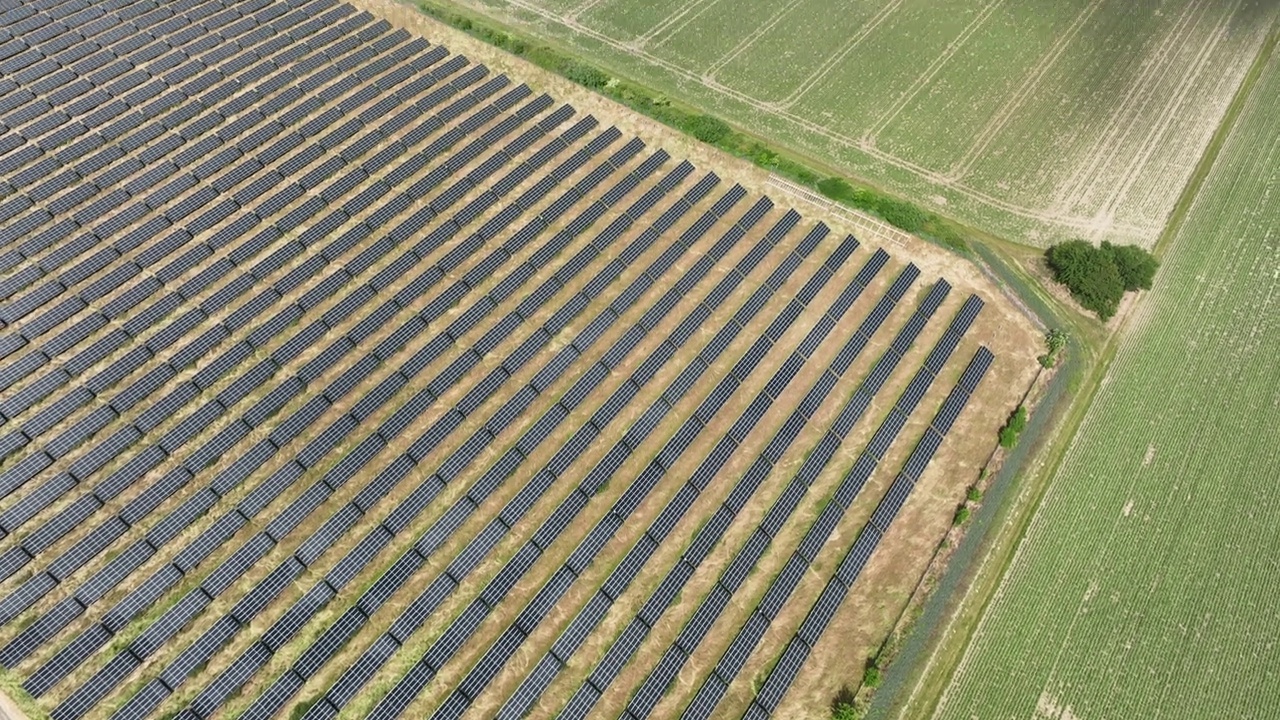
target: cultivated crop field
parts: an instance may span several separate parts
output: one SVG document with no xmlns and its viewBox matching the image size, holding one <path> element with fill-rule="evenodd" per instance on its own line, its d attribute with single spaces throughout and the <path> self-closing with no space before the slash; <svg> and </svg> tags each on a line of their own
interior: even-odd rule
<svg viewBox="0 0 1280 720">
<path fill-rule="evenodd" d="M 938 718 L 1005 717 L 1055 719 L 1107 717 L 1270 718 L 1280 713 L 1280 595 L 1279 451 L 1275 429 L 1280 417 L 1280 186 L 1280 60 L 1272 57 L 1164 260 L 1154 290 L 1138 309 L 1109 374 L 936 712 Z"/>
<path fill-rule="evenodd" d="M 633 717 L 824 714 L 832 691 L 862 672 L 848 654 L 871 651 L 891 624 L 1008 414 L 1033 378 L 1040 335 L 979 272 L 937 251 L 874 248 L 617 128 L 630 122 L 597 117 L 358 8 L 332 0 L 39 0 L 0 6 L 0 570 L 0 666 L 56 720 L 86 717 L 503 717 L 629 713 Z M 829 684 L 792 681 L 817 667 Z"/>
<path fill-rule="evenodd" d="M 850 3 L 809 0 L 447 0 L 568 45 L 592 61 L 678 97 L 971 224 L 1035 246 L 1070 237 L 1152 244 L 1276 16 L 1276 4 L 1265 0 L 1155 0 L 1070 0 L 1048 3 L 1025 0 L 860 0 Z"/>
</svg>

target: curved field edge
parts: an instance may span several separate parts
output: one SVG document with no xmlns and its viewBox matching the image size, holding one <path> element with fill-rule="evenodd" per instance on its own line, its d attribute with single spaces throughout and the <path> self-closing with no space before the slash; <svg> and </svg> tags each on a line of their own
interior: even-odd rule
<svg viewBox="0 0 1280 720">
<path fill-rule="evenodd" d="M 867 718 L 928 717 L 935 711 L 992 600 L 1009 569 L 1051 482 L 1057 473 L 1115 357 L 1119 338 L 1126 329 L 1123 325 L 1101 343 L 1096 357 L 1082 359 L 1079 352 L 1071 354 L 1048 390 L 1043 408 L 1063 416 L 1056 428 L 1032 425 L 1027 438 L 1037 445 L 1036 451 L 1010 460 L 986 495 L 993 510 L 981 511 L 938 586 L 953 584 L 960 594 L 932 593 L 869 709 Z M 1180 197 L 1153 251 L 1164 259 L 1229 137 L 1280 41 L 1280 28 L 1272 27 Z M 1020 296 L 1026 298 L 1038 291 L 1014 280 Z M 1067 389 L 1076 394 L 1063 408 L 1057 397 Z M 993 261 L 1003 278 L 1019 274 Z M 1012 494 L 1012 483 L 1021 483 L 1023 492 Z M 1090 327 L 1074 323 L 1078 335 Z"/>
</svg>

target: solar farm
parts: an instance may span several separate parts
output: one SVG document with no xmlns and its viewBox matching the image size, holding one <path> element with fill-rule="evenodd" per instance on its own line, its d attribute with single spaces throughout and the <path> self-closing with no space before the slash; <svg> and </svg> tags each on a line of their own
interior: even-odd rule
<svg viewBox="0 0 1280 720">
<path fill-rule="evenodd" d="M 334 0 L 0 0 L 0 667 L 51 718 L 599 717 L 762 717 L 813 701 L 794 692 L 804 673 L 874 647 L 891 621 L 873 590 L 909 591 L 993 445 L 996 430 L 1033 378 L 1038 332 L 988 280 L 933 248 L 881 246 L 763 195 L 729 165 L 698 168 L 622 118 L 592 112 L 369 12 Z"/>
</svg>

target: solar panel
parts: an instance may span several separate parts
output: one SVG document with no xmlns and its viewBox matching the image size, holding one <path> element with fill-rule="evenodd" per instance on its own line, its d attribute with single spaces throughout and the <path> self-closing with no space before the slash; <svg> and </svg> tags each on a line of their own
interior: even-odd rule
<svg viewBox="0 0 1280 720">
<path fill-rule="evenodd" d="M 798 630 L 797 638 L 811 648 L 817 643 L 830 621 L 834 616 L 848 589 L 837 580 L 833 579 L 825 587 Z"/>
<path fill-rule="evenodd" d="M 764 553 L 769 543 L 769 536 L 758 529 L 749 539 L 742 549 L 733 559 L 723 573 L 719 582 L 727 589 L 734 592 L 747 577 L 754 565 Z"/>
<path fill-rule="evenodd" d="M 723 682 L 730 683 L 744 665 L 752 650 L 768 628 L 768 624 L 760 615 L 753 613 L 747 620 L 738 634 L 733 640 L 717 664 L 714 672 Z"/>
<path fill-rule="evenodd" d="M 806 490 L 805 486 L 793 480 L 786 488 L 782 494 L 766 514 L 760 524 L 758 529 L 770 537 L 776 537 L 780 533 L 788 519 L 800 502 Z"/>
<path fill-rule="evenodd" d="M 983 301 L 975 295 L 970 295 L 966 300 L 952 324 L 951 328 L 961 334 L 965 332 L 969 326 L 977 317 L 984 305 Z"/>
<path fill-rule="evenodd" d="M 851 587 L 875 549 L 880 537 L 879 532 L 869 523 L 860 533 L 853 546 L 842 561 L 836 572 L 836 578 L 847 587 Z"/>
<path fill-rule="evenodd" d="M 793 680 L 800 670 L 808 654 L 808 648 L 802 643 L 792 642 L 788 646 L 757 695 L 755 702 L 762 706 L 767 710 L 775 709 Z"/>
<path fill-rule="evenodd" d="M 973 393 L 994 358 L 991 352 L 986 347 L 980 347 L 960 378 L 958 386 L 969 394 Z"/>
</svg>

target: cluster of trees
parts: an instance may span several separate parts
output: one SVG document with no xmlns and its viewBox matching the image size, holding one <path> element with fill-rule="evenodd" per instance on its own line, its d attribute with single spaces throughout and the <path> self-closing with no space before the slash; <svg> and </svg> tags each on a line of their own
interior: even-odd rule
<svg viewBox="0 0 1280 720">
<path fill-rule="evenodd" d="M 1158 264 L 1153 255 L 1142 248 L 1132 245 L 1122 246 L 1104 242 L 1098 247 L 1080 239 L 1051 246 L 1046 253 L 1046 260 L 1056 280 L 1066 286 L 1077 301 L 1104 321 L 1109 319 L 1114 315 L 1125 292 L 1150 289 Z"/>
</svg>

